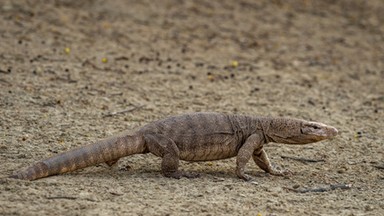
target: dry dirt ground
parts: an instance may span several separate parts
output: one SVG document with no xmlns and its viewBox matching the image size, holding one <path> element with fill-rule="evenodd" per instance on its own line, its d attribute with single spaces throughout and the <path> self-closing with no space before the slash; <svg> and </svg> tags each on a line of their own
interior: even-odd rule
<svg viewBox="0 0 384 216">
<path fill-rule="evenodd" d="M 64 1 L 2 0 L 0 4 L 0 176 L 0 215 L 258 215 L 384 215 L 384 130 L 384 4 L 382 0 L 339 0 L 209 1 L 136 1 L 68 0 Z M 286 178 L 267 175 L 252 163 L 247 166 L 247 173 L 254 175 L 254 181 L 244 182 L 234 175 L 235 159 L 218 161 L 195 163 L 182 163 L 182 169 L 201 173 L 200 179 L 165 179 L 160 173 L 160 159 L 151 155 L 136 155 L 123 159 L 114 171 L 102 165 L 67 174 L 30 182 L 4 178 L 9 174 L 41 159 L 122 131 L 136 128 L 154 120 L 171 115 L 197 111 L 211 111 L 257 115 L 288 116 L 319 121 L 337 127 L 341 133 L 336 139 L 303 146 L 291 146 L 271 143 L 266 149 L 275 165 L 292 170 L 296 174 Z M 298 193 L 289 189 L 321 188 L 333 184 L 350 184 L 352 188 L 318 192 Z M 288 157 L 321 160 L 317 162 L 302 162 Z"/>
</svg>

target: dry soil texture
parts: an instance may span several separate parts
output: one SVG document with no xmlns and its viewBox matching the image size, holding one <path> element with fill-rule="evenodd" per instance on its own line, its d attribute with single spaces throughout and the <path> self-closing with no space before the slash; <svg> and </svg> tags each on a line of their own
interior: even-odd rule
<svg viewBox="0 0 384 216">
<path fill-rule="evenodd" d="M 340 0 L 208 1 L 139 1 L 65 0 L 61 1 L 37 0 L 1 0 L 0 5 L 0 174 L 0 215 L 257 215 L 384 215 L 384 151 L 383 147 L 384 105 L 384 2 L 380 0 Z M 259 115 L 288 116 L 319 121 L 337 127 L 341 133 L 336 139 L 303 146 L 293 146 L 271 143 L 266 149 L 275 165 L 295 171 L 295 175 L 286 178 L 266 175 L 252 162 L 247 167 L 247 173 L 255 176 L 253 182 L 244 182 L 234 175 L 235 159 L 200 163 L 182 163 L 182 169 L 201 173 L 201 178 L 176 180 L 162 177 L 159 171 L 161 159 L 151 155 L 137 155 L 122 159 L 117 170 L 109 169 L 102 165 L 67 174 L 30 182 L 4 178 L 15 171 L 41 159 L 122 131 L 136 128 L 154 120 L 171 115 L 198 111 L 210 111 Z M 332 184 L 351 184 L 352 188 L 318 192 L 298 193 L 288 188 L 298 189 L 324 187 Z M 322 162 L 301 162 L 284 156 L 321 160 Z"/>
</svg>

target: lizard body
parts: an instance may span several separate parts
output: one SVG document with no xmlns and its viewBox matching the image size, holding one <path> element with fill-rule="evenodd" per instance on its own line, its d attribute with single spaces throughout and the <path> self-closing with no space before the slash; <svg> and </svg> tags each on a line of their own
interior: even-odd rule
<svg viewBox="0 0 384 216">
<path fill-rule="evenodd" d="M 249 180 L 248 176 L 244 174 L 244 167 L 251 157 L 261 169 L 273 175 L 282 175 L 289 174 L 289 171 L 277 170 L 273 168 L 262 146 L 270 142 L 293 144 L 307 144 L 331 138 L 337 135 L 338 131 L 333 127 L 321 123 L 289 118 L 257 117 L 238 115 L 231 115 L 216 113 L 192 113 L 167 118 L 147 124 L 135 132 L 125 132 L 119 135 L 110 137 L 86 146 L 71 150 L 41 161 L 24 170 L 11 175 L 10 178 L 32 180 L 72 171 L 105 162 L 110 166 L 116 163 L 119 158 L 134 154 L 151 153 L 162 158 L 161 169 L 164 176 L 176 178 L 185 177 L 194 177 L 195 175 L 178 170 L 179 160 L 192 161 L 208 161 L 236 157 L 236 175 L 245 180 Z"/>
</svg>

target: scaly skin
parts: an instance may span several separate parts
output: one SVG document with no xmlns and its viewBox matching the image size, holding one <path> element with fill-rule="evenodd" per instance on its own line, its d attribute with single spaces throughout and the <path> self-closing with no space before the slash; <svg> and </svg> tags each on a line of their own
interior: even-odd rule
<svg viewBox="0 0 384 216">
<path fill-rule="evenodd" d="M 28 180 L 32 180 L 72 171 L 105 162 L 110 166 L 114 164 L 122 157 L 135 154 L 151 153 L 162 158 L 161 170 L 164 176 L 175 178 L 197 176 L 179 170 L 179 160 L 192 161 L 209 161 L 237 157 L 236 173 L 238 177 L 248 181 L 250 177 L 244 174 L 245 166 L 251 157 L 258 166 L 266 172 L 275 175 L 288 175 L 290 171 L 278 170 L 273 168 L 262 145 L 272 142 L 290 144 L 307 144 L 331 138 L 337 135 L 338 131 L 333 127 L 320 123 L 288 118 L 257 117 L 237 115 L 230 115 L 215 113 L 192 113 L 183 115 L 171 117 L 151 123 L 134 132 L 127 132 L 97 142 L 93 144 L 69 151 L 41 161 L 26 169 L 10 176 L 12 178 Z"/>
</svg>

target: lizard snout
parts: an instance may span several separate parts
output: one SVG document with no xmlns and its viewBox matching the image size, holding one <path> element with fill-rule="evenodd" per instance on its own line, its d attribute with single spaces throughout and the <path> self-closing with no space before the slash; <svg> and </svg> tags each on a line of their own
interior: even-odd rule
<svg viewBox="0 0 384 216">
<path fill-rule="evenodd" d="M 329 126 L 329 131 L 328 129 L 329 135 L 330 137 L 334 137 L 338 134 L 338 130 L 336 128 Z"/>
</svg>

